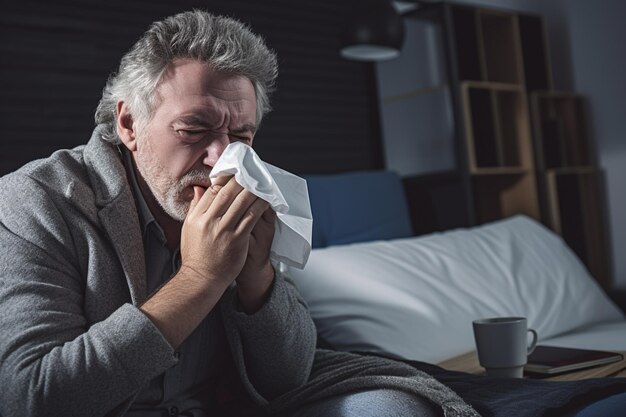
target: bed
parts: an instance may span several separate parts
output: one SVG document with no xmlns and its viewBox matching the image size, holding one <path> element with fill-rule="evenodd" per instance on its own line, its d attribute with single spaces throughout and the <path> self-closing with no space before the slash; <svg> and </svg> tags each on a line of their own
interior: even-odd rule
<svg viewBox="0 0 626 417">
<path fill-rule="evenodd" d="M 288 270 L 309 306 L 322 342 L 335 349 L 377 353 L 408 360 L 439 363 L 475 349 L 471 323 L 474 319 L 497 316 L 526 316 L 530 327 L 537 330 L 541 344 L 621 351 L 626 351 L 626 315 L 605 293 L 561 238 L 533 219 L 517 216 L 471 228 L 459 229 L 414 237 L 401 180 L 393 171 L 365 171 L 346 174 L 307 177 L 313 215 L 313 250 L 305 268 Z"/>
</svg>

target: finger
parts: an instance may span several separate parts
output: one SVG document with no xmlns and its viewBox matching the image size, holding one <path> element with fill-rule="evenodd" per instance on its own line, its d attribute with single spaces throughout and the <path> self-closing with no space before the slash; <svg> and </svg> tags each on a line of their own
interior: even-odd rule
<svg viewBox="0 0 626 417">
<path fill-rule="evenodd" d="M 276 224 L 276 214 L 270 205 L 262 214 L 261 217 L 252 230 L 251 234 L 256 237 L 269 236 L 273 236 L 275 232 Z"/>
<path fill-rule="evenodd" d="M 251 206 L 246 211 L 239 222 L 236 231 L 238 233 L 242 233 L 247 234 L 251 233 L 254 228 L 265 212 L 269 206 L 269 203 L 264 200 L 258 197 Z"/>
<path fill-rule="evenodd" d="M 207 214 L 213 217 L 222 217 L 229 211 L 231 207 L 240 195 L 245 190 L 240 184 L 236 182 L 235 178 L 231 177 L 223 187 L 219 188 L 220 186 L 216 184 L 218 191 L 210 203 L 209 207 L 207 209 Z"/>
<path fill-rule="evenodd" d="M 220 217 L 224 214 L 237 196 L 243 189 L 243 187 L 237 183 L 232 176 L 225 185 L 215 184 L 211 185 L 197 204 L 198 209 L 202 212 L 209 212 L 210 215 Z"/>
<path fill-rule="evenodd" d="M 239 194 L 233 201 L 229 208 L 223 215 L 220 223 L 226 228 L 231 229 L 236 229 L 242 218 L 258 198 L 257 196 L 244 189 Z"/>
<path fill-rule="evenodd" d="M 221 175 L 223 176 L 219 176 L 211 181 L 211 185 L 217 185 L 222 186 L 226 185 L 231 178 L 233 178 L 233 176 L 231 175 Z"/>
<path fill-rule="evenodd" d="M 262 216 L 262 218 L 265 222 L 273 224 L 275 221 L 277 216 L 276 213 L 270 205 L 265 211 Z"/>
</svg>

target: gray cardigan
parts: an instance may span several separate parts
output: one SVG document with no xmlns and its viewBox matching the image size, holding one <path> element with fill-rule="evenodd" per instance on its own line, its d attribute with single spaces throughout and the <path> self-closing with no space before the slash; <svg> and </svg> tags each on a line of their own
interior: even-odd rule
<svg viewBox="0 0 626 417">
<path fill-rule="evenodd" d="M 101 139 L 98 127 L 86 146 L 57 152 L 47 159 L 36 161 L 0 179 L 0 388 L 0 414 L 7 416 L 122 416 L 141 386 L 177 363 L 173 350 L 153 324 L 138 308 L 147 296 L 144 253 L 137 211 L 117 148 Z M 248 316 L 236 310 L 231 287 L 220 302 L 229 341 L 241 379 L 253 398 L 261 403 L 303 384 L 308 380 L 315 348 L 315 328 L 306 307 L 291 283 L 278 274 L 268 301 L 258 313 Z M 257 391 L 251 380 L 263 389 Z"/>
<path fill-rule="evenodd" d="M 173 350 L 149 319 L 137 308 L 146 298 L 145 260 L 137 211 L 117 148 L 102 139 L 98 127 L 87 145 L 71 150 L 58 151 L 47 159 L 35 161 L 0 179 L 0 388 L 0 414 L 4 416 L 122 416 L 143 384 L 177 363 Z M 451 390 L 430 376 L 402 363 L 386 359 L 325 350 L 315 350 L 315 328 L 304 303 L 289 280 L 277 274 L 270 297 L 260 311 L 250 316 L 236 312 L 232 287 L 223 295 L 220 306 L 231 351 L 242 382 L 251 398 L 267 412 L 290 410 L 308 402 L 358 390 L 384 388 L 398 389 L 420 395 L 441 406 L 447 417 L 470 417 L 479 415 Z"/>
</svg>

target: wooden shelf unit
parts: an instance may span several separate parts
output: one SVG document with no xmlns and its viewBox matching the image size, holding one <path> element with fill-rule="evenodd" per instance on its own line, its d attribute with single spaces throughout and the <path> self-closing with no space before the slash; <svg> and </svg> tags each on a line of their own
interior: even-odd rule
<svg viewBox="0 0 626 417">
<path fill-rule="evenodd" d="M 540 221 L 562 235 L 599 281 L 608 286 L 610 281 L 606 259 L 601 254 L 608 252 L 603 210 L 602 181 L 594 159 L 592 142 L 587 133 L 582 102 L 575 94 L 554 92 L 545 25 L 541 14 L 491 9 L 463 4 L 440 2 L 421 6 L 412 16 L 428 22 L 440 24 L 443 35 L 454 122 L 456 169 L 447 178 L 450 182 L 447 188 L 461 190 L 458 201 L 444 195 L 453 204 L 463 206 L 457 218 L 471 226 L 518 214 L 525 214 Z M 445 224 L 459 224 L 447 219 Z"/>
<path fill-rule="evenodd" d="M 473 218 L 475 225 L 519 214 L 524 214 L 539 220 L 540 211 L 534 166 L 533 150 L 525 82 L 524 46 L 528 47 L 530 37 L 522 32 L 518 14 L 495 10 L 456 5 L 451 5 L 449 11 L 451 17 L 454 46 L 452 54 L 457 69 L 456 74 L 459 91 L 459 111 L 462 116 L 463 127 L 460 131 L 469 178 L 468 185 L 471 189 Z M 524 20 L 524 29 L 528 30 L 527 20 Z"/>
</svg>

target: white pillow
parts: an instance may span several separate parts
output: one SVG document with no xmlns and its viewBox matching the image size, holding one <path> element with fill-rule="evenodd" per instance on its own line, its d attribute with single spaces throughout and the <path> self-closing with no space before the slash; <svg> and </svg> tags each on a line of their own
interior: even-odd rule
<svg viewBox="0 0 626 417">
<path fill-rule="evenodd" d="M 576 256 L 559 237 L 535 221 L 523 216 L 516 217 L 470 229 L 463 229 L 420 237 L 362 243 L 313 250 L 304 271 L 289 269 L 290 273 L 308 304 L 321 336 L 337 349 L 378 352 L 403 358 L 436 363 L 474 349 L 471 320 L 496 316 L 526 316 L 530 327 L 538 331 L 540 340 L 592 323 L 624 320 L 624 316 L 599 287 Z"/>
</svg>

